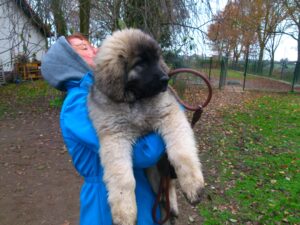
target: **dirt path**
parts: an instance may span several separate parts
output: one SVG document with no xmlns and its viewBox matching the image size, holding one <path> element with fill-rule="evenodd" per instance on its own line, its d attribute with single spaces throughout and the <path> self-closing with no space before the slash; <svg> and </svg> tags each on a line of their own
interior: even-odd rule
<svg viewBox="0 0 300 225">
<path fill-rule="evenodd" d="M 1 143 L 0 164 L 0 224 L 7 225 L 69 225 L 78 224 L 79 200 L 79 195 L 82 179 L 76 174 L 62 140 L 59 127 L 59 114 L 58 110 L 42 110 L 42 112 L 32 112 L 26 108 L 22 113 L 20 108 L 17 115 L 8 115 L 3 119 L 0 120 L 0 139 Z M 214 121 L 221 119 L 218 115 L 218 110 L 225 107 L 236 104 L 240 104 L 243 100 L 248 98 L 249 93 L 228 91 L 224 92 L 215 91 L 212 102 L 206 110 L 201 121 L 195 128 L 196 133 L 201 151 L 201 156 L 204 160 L 202 165 L 207 169 L 206 176 L 216 176 L 207 167 L 205 152 L 208 148 L 209 127 L 214 125 Z M 190 207 L 180 192 L 179 197 L 180 218 L 177 224 L 181 225 L 192 224 L 201 224 L 201 219 L 195 207 Z"/>
<path fill-rule="evenodd" d="M 81 178 L 76 175 L 62 141 L 59 130 L 58 117 L 58 112 L 52 112 L 51 114 L 47 113 L 38 114 L 21 114 L 14 118 L 8 118 L 1 121 L 0 130 L 1 143 L 0 166 L 0 179 L 1 183 L 0 192 L 0 224 L 11 225 L 22 225 L 63 224 L 66 219 L 76 225 L 78 218 L 78 193 L 80 189 Z"/>
</svg>

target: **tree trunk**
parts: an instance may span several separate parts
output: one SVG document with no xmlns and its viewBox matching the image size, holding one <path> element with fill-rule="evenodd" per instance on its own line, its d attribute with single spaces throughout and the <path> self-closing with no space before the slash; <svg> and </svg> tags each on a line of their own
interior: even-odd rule
<svg viewBox="0 0 300 225">
<path fill-rule="evenodd" d="M 80 32 L 88 38 L 89 36 L 89 29 L 90 15 L 90 11 L 91 1 L 89 0 L 79 0 L 80 12 Z"/>
<path fill-rule="evenodd" d="M 116 0 L 114 1 L 113 10 L 113 16 L 112 14 L 113 19 L 112 30 L 113 31 L 117 30 L 121 28 L 119 23 L 120 15 L 121 2 L 123 1 L 120 0 Z"/>
<path fill-rule="evenodd" d="M 296 82 L 299 80 L 300 76 L 300 26 L 298 26 L 298 34 L 297 45 L 298 45 L 297 47 L 298 53 L 296 65 L 294 70 L 294 74 L 292 84 L 292 92 L 294 91 L 294 87 Z"/>
<path fill-rule="evenodd" d="M 296 63 L 295 70 L 294 71 L 295 83 L 299 80 L 300 74 L 300 62 L 298 58 L 298 61 Z"/>
<path fill-rule="evenodd" d="M 126 5 L 125 8 L 125 16 L 124 20 L 126 24 L 127 28 L 128 27 L 143 29 L 144 27 L 144 18 L 141 10 L 143 10 L 144 6 L 144 1 L 140 0 L 128 0 Z"/>
<path fill-rule="evenodd" d="M 273 73 L 274 67 L 274 53 L 272 50 L 272 54 L 270 62 L 269 77 L 271 77 Z"/>
<path fill-rule="evenodd" d="M 298 32 L 297 47 L 298 52 L 297 57 L 297 61 L 294 73 L 296 78 L 296 82 L 299 81 L 300 75 L 300 26 L 298 26 Z"/>
<path fill-rule="evenodd" d="M 234 54 L 233 58 L 234 58 L 233 62 L 233 66 L 234 70 L 238 70 L 238 63 L 239 57 L 238 50 L 236 49 L 234 50 Z"/>
<path fill-rule="evenodd" d="M 262 74 L 263 70 L 263 58 L 264 50 L 264 46 L 260 46 L 259 59 L 258 58 L 257 72 L 258 74 Z"/>
<path fill-rule="evenodd" d="M 243 88 L 243 92 L 245 89 L 246 81 L 246 77 L 248 69 L 249 55 L 250 45 L 247 45 L 246 50 L 245 66 L 244 67 L 244 73 Z"/>
<path fill-rule="evenodd" d="M 54 23 L 56 28 L 57 34 L 57 36 L 66 36 L 67 34 L 67 25 L 64 16 L 61 3 L 63 2 L 59 0 L 52 0 L 51 3 L 51 7 L 54 18 Z"/>
</svg>

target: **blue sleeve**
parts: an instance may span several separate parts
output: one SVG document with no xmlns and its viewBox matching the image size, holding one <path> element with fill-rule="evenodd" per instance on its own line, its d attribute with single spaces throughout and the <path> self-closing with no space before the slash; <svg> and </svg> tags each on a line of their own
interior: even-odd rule
<svg viewBox="0 0 300 225">
<path fill-rule="evenodd" d="M 97 134 L 89 118 L 86 103 L 87 105 L 87 99 L 88 91 L 84 89 L 79 87 L 70 89 L 64 103 L 61 114 L 61 127 L 64 139 L 69 151 L 71 155 L 75 154 L 76 149 L 82 149 L 82 146 L 84 146 L 86 150 L 84 151 L 92 151 L 98 154 L 99 146 L 101 151 L 101 145 L 98 139 Z M 136 168 L 146 168 L 155 165 L 156 163 L 164 152 L 165 146 L 161 136 L 155 133 L 151 133 L 147 135 L 142 137 L 137 140 L 133 147 L 133 166 Z"/>
<path fill-rule="evenodd" d="M 153 132 L 149 134 L 138 139 L 136 143 L 133 147 L 133 163 L 134 167 L 141 168 L 147 168 L 155 165 L 165 151 L 165 144 L 162 138 L 159 134 Z"/>
<path fill-rule="evenodd" d="M 92 125 L 91 121 L 89 120 L 88 113 L 86 105 L 86 100 L 88 92 L 81 88 L 71 88 L 68 93 L 63 105 L 60 117 L 60 120 L 63 137 L 69 149 L 71 156 L 76 149 L 70 146 L 75 146 L 75 143 L 86 146 L 89 150 L 98 153 L 99 143 L 96 132 Z M 68 145 L 69 142 L 74 144 Z"/>
</svg>

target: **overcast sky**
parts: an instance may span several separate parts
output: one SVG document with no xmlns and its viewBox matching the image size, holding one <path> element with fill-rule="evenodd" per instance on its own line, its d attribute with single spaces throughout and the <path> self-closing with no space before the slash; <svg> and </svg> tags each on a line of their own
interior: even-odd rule
<svg viewBox="0 0 300 225">
<path fill-rule="evenodd" d="M 296 61 L 297 59 L 297 41 L 292 38 L 286 35 L 284 36 L 283 36 L 279 46 L 275 54 L 275 60 L 279 60 L 283 58 L 288 58 L 290 62 L 291 61 Z"/>
</svg>

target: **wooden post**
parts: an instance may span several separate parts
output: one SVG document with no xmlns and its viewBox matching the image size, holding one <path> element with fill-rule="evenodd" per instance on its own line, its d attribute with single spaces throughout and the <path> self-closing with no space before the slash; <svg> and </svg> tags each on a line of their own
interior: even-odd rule
<svg viewBox="0 0 300 225">
<path fill-rule="evenodd" d="M 245 66 L 244 70 L 244 74 L 243 87 L 243 92 L 245 89 L 246 78 L 248 66 L 249 55 L 249 51 L 247 51 L 246 58 Z"/>
<path fill-rule="evenodd" d="M 228 58 L 226 57 L 222 57 L 221 62 L 220 80 L 219 81 L 219 89 L 222 89 L 223 85 L 224 87 L 226 83 L 227 71 Z"/>
<path fill-rule="evenodd" d="M 213 57 L 210 57 L 209 71 L 209 80 L 211 80 L 211 71 L 212 67 Z"/>
</svg>

